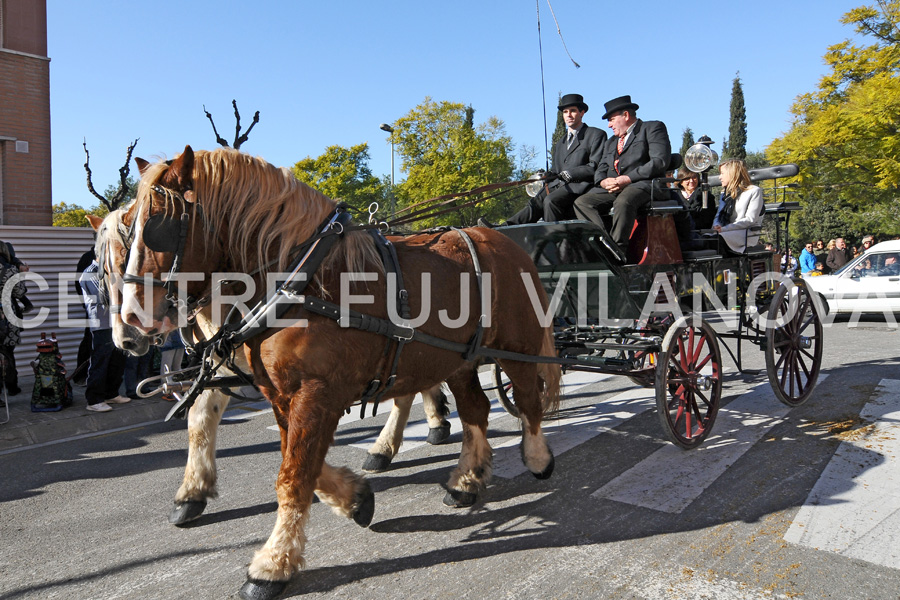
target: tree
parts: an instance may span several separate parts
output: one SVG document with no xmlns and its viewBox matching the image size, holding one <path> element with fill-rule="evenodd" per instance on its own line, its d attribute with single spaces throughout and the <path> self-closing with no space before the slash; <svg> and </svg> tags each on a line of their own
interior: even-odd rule
<svg viewBox="0 0 900 600">
<path fill-rule="evenodd" d="M 231 145 L 234 149 L 240 149 L 241 145 L 248 140 L 250 132 L 260 119 L 260 112 L 256 111 L 249 127 L 245 132 L 241 133 L 241 119 L 238 107 L 235 99 L 233 99 L 232 104 L 234 111 L 235 119 L 236 123 L 234 140 Z M 211 124 L 217 143 L 224 147 L 229 147 L 229 143 L 223 138 L 219 134 L 217 130 L 211 113 L 207 111 L 204 104 L 203 109 L 205 114 Z"/>
<path fill-rule="evenodd" d="M 502 120 L 492 116 L 484 123 L 474 127 L 474 119 L 467 126 L 467 109 L 463 104 L 444 101 L 436 102 L 427 96 L 424 101 L 398 120 L 391 135 L 401 159 L 401 170 L 407 174 L 406 180 L 395 187 L 399 206 L 410 205 L 438 196 L 470 190 L 487 184 L 509 181 L 514 171 L 513 147 L 511 138 L 506 135 Z M 424 226 L 450 224 L 457 225 L 472 225 L 481 214 L 490 219 L 506 216 L 507 205 L 502 199 L 492 198 L 479 205 L 455 211 L 420 223 Z"/>
<path fill-rule="evenodd" d="M 316 158 L 308 157 L 297 162 L 292 169 L 293 174 L 300 180 L 331 198 L 345 202 L 358 209 L 365 210 L 371 202 L 376 201 L 380 203 L 382 210 L 386 209 L 384 202 L 387 197 L 387 183 L 372 174 L 368 164 L 370 159 L 368 144 L 364 143 L 347 148 L 335 145 L 327 147 L 324 153 Z"/>
<path fill-rule="evenodd" d="M 824 59 L 831 70 L 820 80 L 818 90 L 800 96 L 791 108 L 793 116 L 791 129 L 767 148 L 767 155 L 772 163 L 795 162 L 802 167 L 798 181 L 806 198 L 815 198 L 835 209 L 842 208 L 848 211 L 847 224 L 852 231 L 896 236 L 899 228 L 896 215 L 900 212 L 900 55 L 900 0 L 880 0 L 876 6 L 862 6 L 843 15 L 842 23 L 854 26 L 856 32 L 874 43 L 859 48 L 848 40 L 829 47 Z"/>
<path fill-rule="evenodd" d="M 733 80 L 732 93 L 730 105 L 729 137 L 723 148 L 723 159 L 729 159 L 733 158 L 743 160 L 746 156 L 747 129 L 746 122 L 746 114 L 743 91 L 738 72 Z"/>
<path fill-rule="evenodd" d="M 681 144 L 680 154 L 684 157 L 688 149 L 695 144 L 693 133 L 690 127 L 686 127 L 683 132 L 682 145 Z"/>
</svg>

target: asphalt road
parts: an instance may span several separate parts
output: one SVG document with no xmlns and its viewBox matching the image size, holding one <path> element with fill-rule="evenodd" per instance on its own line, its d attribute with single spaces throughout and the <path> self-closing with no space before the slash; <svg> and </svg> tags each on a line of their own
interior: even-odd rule
<svg viewBox="0 0 900 600">
<path fill-rule="evenodd" d="M 518 455 L 517 421 L 496 408 L 490 423 L 495 478 L 475 508 L 461 510 L 444 507 L 442 487 L 461 447 L 458 422 L 448 444 L 424 445 L 422 424 L 411 423 L 408 440 L 388 473 L 368 476 L 376 495 L 375 521 L 366 530 L 314 503 L 307 531 L 307 566 L 292 582 L 283 597 L 378 599 L 449 598 L 552 598 L 693 599 L 819 598 L 898 600 L 900 589 L 900 333 L 884 321 L 872 320 L 851 328 L 846 322 L 827 328 L 823 376 L 810 402 L 792 410 L 775 400 L 764 375 L 739 375 L 728 358 L 723 406 L 713 434 L 699 450 L 683 451 L 665 442 L 651 396 L 624 378 L 566 375 L 566 398 L 558 418 L 548 423 L 547 435 L 557 459 L 553 478 L 540 482 L 523 470 Z M 194 525 L 179 530 L 166 522 L 186 459 L 184 422 L 143 427 L 0 456 L 0 599 L 228 598 L 237 595 L 253 552 L 267 539 L 275 520 L 274 480 L 280 462 L 278 437 L 270 411 L 231 411 L 220 430 L 218 459 L 220 495 Z M 369 439 L 377 434 L 389 411 L 385 405 L 376 418 L 349 418 L 340 427 L 328 461 L 359 468 Z M 763 355 L 745 346 L 748 366 L 764 369 Z M 425 419 L 420 405 L 415 405 L 411 421 Z"/>
</svg>

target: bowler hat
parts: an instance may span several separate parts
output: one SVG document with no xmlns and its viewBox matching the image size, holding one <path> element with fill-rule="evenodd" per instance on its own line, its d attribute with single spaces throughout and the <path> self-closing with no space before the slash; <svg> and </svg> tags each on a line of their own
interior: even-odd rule
<svg viewBox="0 0 900 600">
<path fill-rule="evenodd" d="M 589 107 L 583 100 L 583 96 L 579 94 L 567 94 L 561 98 L 558 107 L 560 111 L 569 106 L 576 106 L 581 110 L 587 112 Z"/>
<path fill-rule="evenodd" d="M 604 104 L 606 113 L 602 117 L 602 119 L 607 119 L 612 114 L 616 112 L 627 110 L 636 111 L 640 106 L 632 102 L 630 95 L 622 96 L 609 101 Z"/>
</svg>

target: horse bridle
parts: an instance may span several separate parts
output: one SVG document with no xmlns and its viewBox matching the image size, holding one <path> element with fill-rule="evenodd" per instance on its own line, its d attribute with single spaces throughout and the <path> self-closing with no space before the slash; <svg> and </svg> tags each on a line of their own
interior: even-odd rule
<svg viewBox="0 0 900 600">
<path fill-rule="evenodd" d="M 172 265 L 164 280 L 154 278 L 148 275 L 142 276 L 125 272 L 122 277 L 123 282 L 164 288 L 166 292 L 165 300 L 179 311 L 185 310 L 189 319 L 205 304 L 204 298 L 196 298 L 190 295 L 185 300 L 179 299 L 177 292 L 177 280 L 184 261 L 184 254 L 190 220 L 195 211 L 203 217 L 202 209 L 197 203 L 187 201 L 179 192 L 157 185 L 152 186 L 152 191 L 165 196 L 171 196 L 179 200 L 185 208 L 178 220 L 166 212 L 149 215 L 142 229 L 142 240 L 146 247 L 155 252 L 164 253 L 174 253 Z M 138 215 L 136 215 L 126 234 L 119 230 L 120 238 L 127 249 L 125 261 L 126 270 L 135 236 L 135 231 Z M 139 215 L 142 207 L 139 206 L 137 211 Z M 147 211 L 152 210 L 152 202 Z"/>
</svg>

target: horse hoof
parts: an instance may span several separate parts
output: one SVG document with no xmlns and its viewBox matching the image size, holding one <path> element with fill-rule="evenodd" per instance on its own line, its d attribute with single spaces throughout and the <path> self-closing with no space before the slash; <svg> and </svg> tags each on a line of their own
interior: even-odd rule
<svg viewBox="0 0 900 600">
<path fill-rule="evenodd" d="M 356 507 L 351 515 L 354 521 L 363 528 L 367 527 L 371 524 L 374 514 L 375 502 L 375 498 L 368 483 L 364 481 L 364 487 L 356 493 L 354 500 Z"/>
<path fill-rule="evenodd" d="M 175 507 L 169 517 L 169 522 L 177 526 L 183 525 L 200 517 L 205 509 L 207 502 L 203 500 L 198 501 L 188 501 L 180 503 L 175 502 Z"/>
<path fill-rule="evenodd" d="M 363 472 L 378 473 L 386 471 L 390 465 L 392 460 L 391 456 L 380 454 L 368 454 L 368 455 L 362 467 Z"/>
<path fill-rule="evenodd" d="M 536 473 L 532 473 L 537 479 L 542 480 L 548 479 L 552 474 L 554 469 L 555 463 L 555 459 L 551 453 L 550 461 L 543 471 Z"/>
<path fill-rule="evenodd" d="M 455 508 L 465 508 L 474 505 L 477 499 L 477 495 L 473 493 L 457 490 L 449 489 L 442 502 L 447 506 Z"/>
<path fill-rule="evenodd" d="M 286 587 L 287 582 L 281 581 L 273 581 L 253 579 L 248 578 L 244 585 L 240 588 L 239 596 L 242 600 L 272 600 L 281 594 Z"/>
<path fill-rule="evenodd" d="M 439 427 L 431 428 L 430 427 L 426 442 L 432 445 L 438 445 L 447 440 L 450 436 L 450 424 L 446 422 Z"/>
</svg>

